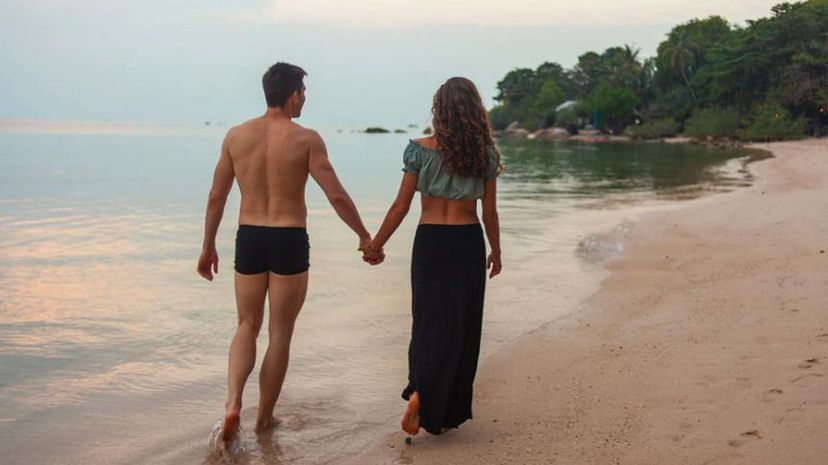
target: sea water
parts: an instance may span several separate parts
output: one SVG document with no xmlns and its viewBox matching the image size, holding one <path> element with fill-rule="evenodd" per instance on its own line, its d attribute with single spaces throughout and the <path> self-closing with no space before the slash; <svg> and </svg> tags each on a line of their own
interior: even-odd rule
<svg viewBox="0 0 828 465">
<path fill-rule="evenodd" d="M 236 324 L 232 264 L 239 195 L 234 187 L 218 235 L 219 273 L 212 283 L 194 273 L 202 239 L 205 202 L 225 128 L 173 125 L 96 123 L 11 124 L 0 124 L 0 433 L 4 464 L 195 464 L 227 461 L 207 450 L 211 428 L 223 414 L 228 346 Z M 623 241 L 632 226 L 627 212 L 636 206 L 667 202 L 733 188 L 746 182 L 734 161 L 746 153 L 658 143 L 608 144 L 501 140 L 505 170 L 498 183 L 504 273 L 488 282 L 481 360 L 522 334 L 573 310 L 598 285 L 602 261 L 623 250 Z M 287 379 L 275 412 L 280 424 L 267 436 L 252 435 L 258 386 L 257 369 L 248 381 L 242 413 L 244 449 L 232 459 L 239 463 L 322 463 L 350 454 L 396 430 L 407 373 L 406 357 L 410 324 L 409 254 L 420 208 L 416 205 L 386 248 L 387 260 L 375 268 L 362 263 L 356 236 L 341 223 L 312 179 L 307 190 L 311 252 L 310 287 L 305 305 L 298 318 Z M 375 232 L 398 189 L 403 147 L 418 133 L 374 135 L 323 129 L 332 162 L 370 230 Z M 263 355 L 267 337 L 260 335 L 258 359 Z"/>
</svg>

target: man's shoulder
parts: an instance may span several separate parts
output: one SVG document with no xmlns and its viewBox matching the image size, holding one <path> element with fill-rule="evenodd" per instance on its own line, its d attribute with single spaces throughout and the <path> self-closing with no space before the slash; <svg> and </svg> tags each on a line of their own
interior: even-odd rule
<svg viewBox="0 0 828 465">
<path fill-rule="evenodd" d="M 228 139 L 242 136 L 246 133 L 250 132 L 260 125 L 260 118 L 253 118 L 238 124 L 230 127 L 225 135 Z"/>
<path fill-rule="evenodd" d="M 293 127 L 296 132 L 297 136 L 303 137 L 311 139 L 321 139 L 321 137 L 317 131 L 311 128 L 303 126 L 295 122 L 291 122 Z"/>
<path fill-rule="evenodd" d="M 317 146 L 324 143 L 324 142 L 320 134 L 314 129 L 305 127 L 295 123 L 291 123 L 294 125 L 295 137 L 296 140 L 309 146 Z"/>
</svg>

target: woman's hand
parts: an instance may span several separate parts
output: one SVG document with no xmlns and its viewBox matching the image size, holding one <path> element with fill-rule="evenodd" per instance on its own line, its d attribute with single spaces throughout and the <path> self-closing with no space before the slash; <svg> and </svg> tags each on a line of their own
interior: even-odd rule
<svg viewBox="0 0 828 465">
<path fill-rule="evenodd" d="M 366 241 L 361 241 L 360 245 L 358 249 L 359 251 L 363 252 L 363 261 L 371 265 L 376 265 L 382 263 L 385 257 L 384 253 L 382 249 L 376 247 L 372 240 Z"/>
<path fill-rule="evenodd" d="M 501 260 L 501 256 L 500 251 L 494 251 L 489 254 L 487 262 L 487 267 L 490 271 L 489 277 L 490 279 L 499 274 L 500 274 L 502 266 Z"/>
</svg>

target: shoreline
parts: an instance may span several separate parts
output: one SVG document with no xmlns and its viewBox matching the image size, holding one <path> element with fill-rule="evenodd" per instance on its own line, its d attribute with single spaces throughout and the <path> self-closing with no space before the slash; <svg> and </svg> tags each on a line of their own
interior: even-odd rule
<svg viewBox="0 0 828 465">
<path fill-rule="evenodd" d="M 726 149 L 737 149 L 753 146 L 768 142 L 744 140 L 726 137 L 715 137 L 709 136 L 702 138 L 687 136 L 680 134 L 671 136 L 649 137 L 636 137 L 624 134 L 609 134 L 593 129 L 584 129 L 574 134 L 570 134 L 567 130 L 557 127 L 543 128 L 533 131 L 529 131 L 520 127 L 511 127 L 504 130 L 495 131 L 494 136 L 499 140 L 529 140 L 544 141 L 577 142 L 594 144 L 609 143 L 644 143 L 667 144 L 699 145 L 711 148 Z"/>
<path fill-rule="evenodd" d="M 406 447 L 401 433 L 392 434 L 358 457 L 344 458 L 337 463 L 460 463 L 472 459 L 495 463 L 689 463 L 823 463 L 828 450 L 818 432 L 828 426 L 828 369 L 828 315 L 818 314 L 828 297 L 827 244 L 822 238 L 828 230 L 828 219 L 807 215 L 828 206 L 822 194 L 828 184 L 828 162 L 818 156 L 828 152 L 828 139 L 746 145 L 771 152 L 775 157 L 750 164 L 755 180 L 751 187 L 655 208 L 637 215 L 624 251 L 604 265 L 610 274 L 578 310 L 541 325 L 482 361 L 475 386 L 475 419 L 442 436 L 419 435 Z"/>
</svg>

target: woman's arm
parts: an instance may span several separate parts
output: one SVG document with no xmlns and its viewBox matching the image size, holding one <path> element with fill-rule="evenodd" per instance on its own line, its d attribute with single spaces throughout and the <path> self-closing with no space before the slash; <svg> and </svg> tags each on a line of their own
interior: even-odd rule
<svg viewBox="0 0 828 465">
<path fill-rule="evenodd" d="M 491 178 L 486 180 L 484 190 L 484 196 L 482 200 L 483 213 L 482 217 L 486 233 L 490 246 L 490 254 L 487 261 L 487 268 L 491 269 L 490 274 L 490 278 L 492 278 L 500 273 L 502 268 L 501 257 L 499 223 L 496 202 L 496 178 Z"/>
<path fill-rule="evenodd" d="M 373 249 L 380 250 L 390 238 L 404 219 L 408 212 L 416 189 L 417 181 L 417 175 L 410 172 L 405 172 L 396 198 L 389 209 L 385 218 L 379 230 L 373 240 Z"/>
</svg>

